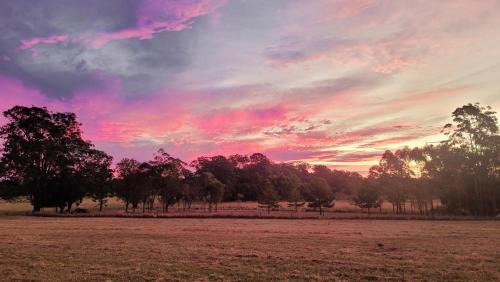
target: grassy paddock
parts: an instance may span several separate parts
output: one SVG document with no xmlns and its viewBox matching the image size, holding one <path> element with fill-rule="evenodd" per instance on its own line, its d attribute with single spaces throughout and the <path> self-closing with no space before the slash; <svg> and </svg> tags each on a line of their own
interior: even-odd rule
<svg viewBox="0 0 500 282">
<path fill-rule="evenodd" d="M 166 219 L 162 220 L 114 218 L 44 218 L 14 217 L 0 217 L 0 271 L 3 280 L 26 280 L 37 279 L 51 281 L 82 280 L 102 281 L 109 280 L 201 280 L 265 280 L 347 280 L 352 281 L 375 280 L 414 281 L 427 280 L 458 281 L 462 280 L 491 281 L 500 281 L 500 221 L 436 221 L 304 220 L 292 220 L 188 219 Z"/>
<path fill-rule="evenodd" d="M 0 215 L 15 215 L 30 213 L 33 207 L 27 202 L 13 202 L 13 203 L 0 200 Z M 224 202 L 218 204 L 218 210 L 223 212 L 236 211 L 246 211 L 259 212 L 264 210 L 259 208 L 257 202 Z M 366 213 L 366 210 L 362 210 L 347 200 L 336 200 L 334 208 L 329 209 L 325 209 L 329 212 L 360 213 Z M 106 206 L 102 211 L 110 213 L 119 212 L 124 210 L 124 206 L 122 202 L 116 198 L 109 198 Z M 90 199 L 86 198 L 80 206 L 93 212 L 98 212 L 98 205 Z M 198 202 L 192 204 L 192 211 L 204 211 L 208 208 L 207 204 Z M 382 213 L 387 214 L 392 214 L 392 205 L 385 201 L 382 207 Z M 182 211 L 182 205 L 178 204 L 170 207 L 170 212 L 177 212 Z M 280 205 L 282 211 L 291 210 L 287 206 L 288 202 L 282 202 Z M 44 208 L 41 212 L 48 213 L 54 213 L 55 208 Z M 372 209 L 372 213 L 378 213 L 380 209 Z M 156 211 L 162 210 L 160 206 L 156 205 Z M 142 207 L 139 207 L 135 212 L 142 212 Z M 408 202 L 407 207 L 408 213 L 410 210 L 410 206 Z M 440 203 L 436 202 L 436 206 Z"/>
</svg>

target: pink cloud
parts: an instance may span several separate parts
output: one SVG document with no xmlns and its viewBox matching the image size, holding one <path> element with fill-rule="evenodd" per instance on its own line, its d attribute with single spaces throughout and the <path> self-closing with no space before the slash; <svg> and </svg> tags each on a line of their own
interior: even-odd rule
<svg viewBox="0 0 500 282">
<path fill-rule="evenodd" d="M 138 26 L 148 26 L 154 23 L 163 23 L 167 21 L 172 24 L 179 24 L 183 26 L 191 19 L 210 13 L 227 3 L 227 0 L 180 0 L 176 1 L 164 0 L 145 0 L 140 6 L 138 10 Z"/>
<path fill-rule="evenodd" d="M 399 1 L 355 0 L 341 0 L 337 1 L 325 1 L 315 6 L 313 12 L 309 11 L 311 5 L 306 1 L 297 5 L 311 14 L 299 23 L 292 23 L 283 27 L 280 31 L 282 36 L 276 45 L 267 48 L 264 57 L 273 67 L 290 67 L 320 61 L 328 61 L 336 65 L 358 66 L 379 73 L 390 74 L 431 64 L 433 58 L 445 55 L 449 52 L 458 51 L 480 39 L 480 33 L 476 33 L 478 38 L 471 37 L 468 33 L 471 27 L 478 26 L 486 30 L 497 24 L 495 11 L 498 11 L 498 0 L 485 0 L 472 4 L 468 0 L 446 1 L 436 1 L 431 4 L 417 2 L 410 4 Z M 315 34 L 309 31 L 322 28 L 328 32 Z M 342 36 L 335 36 L 340 29 Z"/>
<path fill-rule="evenodd" d="M 132 140 L 149 137 L 150 138 L 157 138 L 164 136 L 181 128 L 190 118 L 185 108 L 184 103 L 179 101 L 174 98 L 183 94 L 170 91 L 169 95 L 152 95 L 147 99 L 128 99 L 120 95 L 121 91 L 121 82 L 116 80 L 107 78 L 105 83 L 108 85 L 106 89 L 98 91 L 87 91 L 77 92 L 72 100 L 68 102 L 71 108 L 82 117 L 87 133 L 93 140 L 104 141 L 110 141 L 131 142 Z"/>
<path fill-rule="evenodd" d="M 330 9 L 330 13 L 335 17 L 340 19 L 344 19 L 354 17 L 362 13 L 362 12 L 376 4 L 378 2 L 375 0 L 344 0 L 340 1 L 334 1 L 328 4 Z"/>
<path fill-rule="evenodd" d="M 0 60 L 7 62 L 13 61 L 12 60 L 12 58 L 11 57 L 6 55 L 2 55 L 0 58 Z"/>
<path fill-rule="evenodd" d="M 177 1 L 161 0 L 146 0 L 140 6 L 137 12 L 138 19 L 137 26 L 132 28 L 121 30 L 115 32 L 101 33 L 95 39 L 91 40 L 91 46 L 95 48 L 99 48 L 108 42 L 114 40 L 119 40 L 135 38 L 141 40 L 153 38 L 154 34 L 169 31 L 179 31 L 191 27 L 194 18 L 209 14 L 226 4 L 227 0 L 181 0 Z"/>
<path fill-rule="evenodd" d="M 464 85 L 452 87 L 431 89 L 426 91 L 414 91 L 403 93 L 396 98 L 371 97 L 370 99 L 360 99 L 354 95 L 355 99 L 347 100 L 351 102 L 344 104 L 340 98 L 338 102 L 341 108 L 346 107 L 350 108 L 354 107 L 363 108 L 363 111 L 352 111 L 342 112 L 345 119 L 350 120 L 362 121 L 371 119 L 374 117 L 403 112 L 409 113 L 416 109 L 419 109 L 422 105 L 426 105 L 429 103 L 438 103 L 448 98 L 463 95 L 474 89 L 474 87 L 470 85 Z"/>
<path fill-rule="evenodd" d="M 15 105 L 36 106 L 45 106 L 54 111 L 70 111 L 76 113 L 83 125 L 84 135 L 95 142 L 118 142 L 129 143 L 139 140 L 147 141 L 151 139 L 184 146 L 198 142 L 197 139 L 207 141 L 206 136 L 220 136 L 227 133 L 236 134 L 246 132 L 258 132 L 263 128 L 280 122 L 286 119 L 288 109 L 282 105 L 270 106 L 254 106 L 238 109 L 223 109 L 203 114 L 190 107 L 198 97 L 196 93 L 177 92 L 173 90 L 166 90 L 161 93 L 153 94 L 147 99 L 132 99 L 121 96 L 121 81 L 108 77 L 100 77 L 105 88 L 98 90 L 87 90 L 74 93 L 73 97 L 64 101 L 48 98 L 37 90 L 26 86 L 16 79 L 0 76 L 0 83 L 5 93 L 9 93 L 0 101 L 0 109 L 5 110 Z M 177 131 L 188 128 L 188 132 L 184 132 L 182 140 L 174 136 Z"/>
<path fill-rule="evenodd" d="M 36 37 L 28 39 L 22 40 L 21 41 L 19 48 L 23 50 L 28 49 L 40 44 L 55 44 L 61 42 L 62 42 L 68 39 L 68 35 L 53 35 L 55 36 L 41 37 Z"/>
<path fill-rule="evenodd" d="M 427 102 L 431 100 L 435 100 L 444 98 L 461 94 L 470 90 L 474 88 L 469 85 L 464 85 L 462 86 L 450 87 L 437 89 L 424 92 L 415 93 L 411 93 L 407 96 L 403 98 L 397 100 L 394 102 L 403 103 L 410 103 Z"/>
<path fill-rule="evenodd" d="M 213 13 L 218 9 L 226 4 L 228 0 L 178 0 L 174 1 L 168 0 L 145 0 L 140 5 L 137 12 L 137 22 L 135 27 L 120 30 L 111 32 L 102 32 L 89 35 L 69 36 L 64 34 L 45 37 L 36 37 L 22 40 L 19 49 L 23 50 L 31 48 L 40 44 L 54 44 L 71 39 L 78 41 L 89 43 L 92 48 L 99 48 L 111 41 L 118 40 L 132 39 L 135 38 L 140 40 L 151 39 L 158 33 L 169 31 L 180 31 L 191 27 L 195 18 Z"/>
<path fill-rule="evenodd" d="M 103 90 L 91 90 L 76 92 L 72 98 L 63 101 L 48 98 L 35 89 L 27 87 L 18 80 L 0 76 L 0 84 L 4 92 L 9 94 L 3 96 L 0 105 L 0 110 L 5 110 L 15 105 L 36 106 L 44 106 L 54 111 L 68 111 L 75 112 L 83 124 L 84 133 L 86 137 L 95 141 L 110 141 L 129 142 L 142 136 L 160 136 L 178 130 L 185 122 L 188 116 L 182 104 L 167 95 L 161 96 L 152 96 L 151 99 L 129 100 L 121 96 L 121 81 L 107 77 L 100 78 L 105 86 Z M 177 96 L 176 92 L 170 95 Z"/>
<path fill-rule="evenodd" d="M 340 154 L 329 159 L 330 161 L 343 162 L 354 162 L 375 161 L 379 159 L 383 152 L 384 151 L 379 151 L 377 152 L 351 152 Z"/>
<path fill-rule="evenodd" d="M 423 137 L 422 135 L 412 134 L 405 136 L 399 136 L 373 141 L 359 146 L 359 148 L 387 148 L 387 146 L 401 144 L 408 141 L 414 140 L 414 139 Z M 434 133 L 438 132 L 437 129 Z"/>
<path fill-rule="evenodd" d="M 438 40 L 409 33 L 398 33 L 377 38 L 363 39 L 358 39 L 354 38 L 346 39 L 329 38 L 325 39 L 311 39 L 301 42 L 287 42 L 268 48 L 263 58 L 275 67 L 287 67 L 304 64 L 317 61 L 326 61 L 334 64 L 365 67 L 374 72 L 386 74 L 391 74 L 412 67 L 417 67 L 423 64 L 428 56 L 444 49 L 450 44 L 444 40 Z"/>
<path fill-rule="evenodd" d="M 155 33 L 158 33 L 166 31 L 178 31 L 187 27 L 184 23 L 168 23 L 154 23 L 147 26 L 128 29 L 107 33 L 102 33 L 97 36 L 97 38 L 91 41 L 91 46 L 94 48 L 99 48 L 101 47 L 110 41 L 116 40 L 120 40 L 129 39 L 135 38 L 140 40 L 151 39 Z"/>
<path fill-rule="evenodd" d="M 378 65 L 375 66 L 371 69 L 375 72 L 386 74 L 390 74 L 395 72 L 408 66 L 410 66 L 414 64 L 411 60 L 395 57 L 394 57 L 390 59 L 385 63 Z"/>
<path fill-rule="evenodd" d="M 288 109 L 282 105 L 276 105 L 269 107 L 260 107 L 254 106 L 246 108 L 236 109 L 228 109 L 218 110 L 201 117 L 196 123 L 197 128 L 202 132 L 209 135 L 227 133 L 236 131 L 242 133 L 256 131 L 261 129 L 284 121 L 287 117 Z"/>
</svg>

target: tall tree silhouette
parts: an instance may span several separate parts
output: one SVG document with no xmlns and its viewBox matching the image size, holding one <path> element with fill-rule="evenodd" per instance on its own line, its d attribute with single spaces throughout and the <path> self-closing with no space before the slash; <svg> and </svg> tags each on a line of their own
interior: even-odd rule
<svg viewBox="0 0 500 282">
<path fill-rule="evenodd" d="M 322 178 L 315 176 L 312 177 L 307 185 L 306 199 L 308 202 L 308 206 L 315 209 L 319 209 L 320 215 L 322 215 L 325 208 L 331 208 L 335 205 L 333 201 L 335 197 L 331 189 L 326 181 Z"/>
<path fill-rule="evenodd" d="M 453 122 L 444 126 L 449 138 L 446 142 L 449 146 L 462 149 L 465 157 L 464 163 L 467 167 L 466 176 L 471 181 L 465 181 L 470 183 L 473 193 L 470 193 L 472 206 L 469 207 L 474 214 L 493 214 L 497 209 L 497 201 L 492 199 L 491 194 L 495 192 L 498 188 L 494 189 L 495 183 L 491 179 L 497 169 L 498 144 L 499 140 L 498 131 L 498 122 L 494 111 L 489 107 L 484 107 L 477 103 L 475 104 L 468 104 L 456 109 L 452 114 Z"/>
<path fill-rule="evenodd" d="M 115 192 L 118 198 L 119 198 L 124 202 L 125 206 L 125 210 L 128 211 L 131 204 L 135 212 L 136 207 L 137 209 L 139 203 L 142 198 L 141 196 L 142 190 L 141 192 L 142 186 L 141 188 L 142 177 L 141 173 L 140 168 L 141 163 L 134 159 L 123 158 L 116 166 L 117 177 L 115 180 Z"/>
<path fill-rule="evenodd" d="M 399 155 L 395 154 L 389 150 L 385 151 L 380 160 L 378 165 L 371 167 L 369 171 L 369 176 L 375 180 L 379 188 L 383 189 L 388 201 L 393 205 L 393 210 L 398 213 L 402 213 L 405 212 L 405 205 L 408 195 L 408 189 L 411 172 L 407 164 L 401 159 Z"/>
<path fill-rule="evenodd" d="M 182 190 L 187 182 L 186 180 L 187 173 L 184 162 L 179 159 L 175 158 L 170 155 L 163 149 L 159 149 L 155 155 L 153 160 L 149 162 L 152 167 L 152 181 L 153 187 L 157 192 L 162 203 L 162 210 L 168 212 L 168 208 L 178 202 L 181 198 L 183 194 Z"/>
<path fill-rule="evenodd" d="M 87 188 L 87 195 L 91 197 L 93 201 L 97 202 L 99 207 L 99 211 L 102 211 L 103 207 L 107 204 L 107 198 L 112 195 L 112 184 L 113 170 L 111 169 L 111 165 L 113 158 L 102 151 L 92 149 L 87 152 L 87 161 L 80 171 L 84 177 L 84 183 Z"/>
<path fill-rule="evenodd" d="M 60 207 L 63 203 L 70 204 L 77 198 L 84 195 L 76 190 L 74 179 L 79 169 L 86 160 L 84 154 L 93 146 L 81 137 L 80 125 L 77 121 L 74 113 L 56 113 L 50 112 L 45 108 L 16 106 L 2 113 L 8 122 L 0 128 L 0 138 L 4 140 L 2 159 L 2 179 L 12 183 L 17 183 L 18 189 L 12 192 L 10 196 L 27 196 L 33 206 L 33 211 L 40 211 L 41 207 L 53 206 Z"/>
<path fill-rule="evenodd" d="M 208 172 L 204 172 L 200 177 L 201 177 L 202 190 L 201 191 L 205 200 L 209 205 L 209 210 L 211 213 L 213 205 L 215 205 L 215 209 L 217 212 L 217 204 L 222 200 L 224 193 L 224 184 L 217 179 L 212 173 Z"/>
</svg>

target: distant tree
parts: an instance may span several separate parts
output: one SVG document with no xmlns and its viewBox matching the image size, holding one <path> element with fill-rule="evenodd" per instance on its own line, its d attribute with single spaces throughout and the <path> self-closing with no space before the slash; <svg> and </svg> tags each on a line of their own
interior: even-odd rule
<svg viewBox="0 0 500 282">
<path fill-rule="evenodd" d="M 301 183 L 300 179 L 296 175 L 285 172 L 278 172 L 279 174 L 272 175 L 269 181 L 276 191 L 280 199 L 285 199 L 289 198 L 290 194 L 294 192 L 299 187 Z"/>
<path fill-rule="evenodd" d="M 380 160 L 378 165 L 371 167 L 369 171 L 369 176 L 376 181 L 378 187 L 383 190 L 387 199 L 393 206 L 393 210 L 397 213 L 404 213 L 405 211 L 406 203 L 408 195 L 407 188 L 409 184 L 411 173 L 407 164 L 391 151 L 385 151 Z"/>
<path fill-rule="evenodd" d="M 149 162 L 144 162 L 139 165 L 138 177 L 139 181 L 139 187 L 140 201 L 142 204 L 142 212 L 145 213 L 147 209 L 150 213 L 153 209 L 155 200 L 157 196 L 157 192 L 153 184 L 153 180 L 154 174 L 153 167 Z"/>
<path fill-rule="evenodd" d="M 270 160 L 264 155 L 259 153 L 254 153 L 249 158 L 249 162 L 240 170 L 235 189 L 236 193 L 241 195 L 243 200 L 250 201 L 255 201 L 260 193 L 262 188 L 271 179 L 272 173 L 272 164 Z"/>
<path fill-rule="evenodd" d="M 202 192 L 205 200 L 209 205 L 209 211 L 212 212 L 212 206 L 215 205 L 215 209 L 217 212 L 217 204 L 222 200 L 224 193 L 224 184 L 217 179 L 216 179 L 214 175 L 209 172 L 204 172 L 201 176 Z"/>
<path fill-rule="evenodd" d="M 323 178 L 317 177 L 313 177 L 309 182 L 307 186 L 308 189 L 306 199 L 308 203 L 308 206 L 315 209 L 319 209 L 320 215 L 322 215 L 325 208 L 332 208 L 334 205 L 334 195 L 332 191 L 329 186 Z"/>
<path fill-rule="evenodd" d="M 118 175 L 116 182 L 115 189 L 115 193 L 125 204 L 125 209 L 128 213 L 129 205 L 132 205 L 134 212 L 138 205 L 141 199 L 141 180 L 140 168 L 141 163 L 134 159 L 123 158 L 117 165 L 116 168 Z"/>
<path fill-rule="evenodd" d="M 437 197 L 435 189 L 432 189 L 431 182 L 428 175 L 425 172 L 425 165 L 430 159 L 426 149 L 417 147 L 413 148 L 405 147 L 404 148 L 396 151 L 395 155 L 406 164 L 410 171 L 410 175 L 414 177 L 408 181 L 408 197 L 410 201 L 410 206 L 411 212 L 417 210 L 422 214 L 426 214 L 430 211 L 433 212 L 434 206 L 434 198 Z"/>
<path fill-rule="evenodd" d="M 85 165 L 81 170 L 84 177 L 85 184 L 87 188 L 87 194 L 91 197 L 93 201 L 98 203 L 100 212 L 103 208 L 107 203 L 107 198 L 113 194 L 112 183 L 113 172 L 111 166 L 113 158 L 102 151 L 93 149 L 88 151 L 87 156 L 87 161 Z"/>
<path fill-rule="evenodd" d="M 70 209 L 72 204 L 83 196 L 81 187 L 77 185 L 78 169 L 86 159 L 82 157 L 86 151 L 92 147 L 92 143 L 82 140 L 80 126 L 74 113 L 56 113 L 50 112 L 45 108 L 16 106 L 2 113 L 8 122 L 0 128 L 0 138 L 3 142 L 1 162 L 1 173 L 0 178 L 3 182 L 13 184 L 7 192 L 9 197 L 27 197 L 33 206 L 33 211 L 37 212 L 43 207 L 60 207 L 65 205 Z"/>
<path fill-rule="evenodd" d="M 308 182 L 310 181 L 311 177 L 310 171 L 311 167 L 312 166 L 305 162 L 295 162 L 294 165 L 294 169 L 295 167 L 296 174 L 300 179 L 303 185 Z"/>
<path fill-rule="evenodd" d="M 313 175 L 323 178 L 328 184 L 334 192 L 342 192 L 346 194 L 350 194 L 354 191 L 361 185 L 363 178 L 359 173 L 340 170 L 330 170 L 327 166 L 323 165 L 314 165 L 313 168 Z"/>
<path fill-rule="evenodd" d="M 267 182 L 262 189 L 258 197 L 258 203 L 259 207 L 266 209 L 269 214 L 271 210 L 279 207 L 279 198 L 278 194 L 271 183 Z"/>
<path fill-rule="evenodd" d="M 163 211 L 168 213 L 169 206 L 171 206 L 178 202 L 182 197 L 186 182 L 186 164 L 182 161 L 169 155 L 169 154 L 161 148 L 155 155 L 153 160 L 149 162 L 151 163 L 153 176 L 152 185 L 159 195 L 162 203 Z"/>
<path fill-rule="evenodd" d="M 239 170 L 238 166 L 238 162 L 240 161 L 239 157 L 234 156 L 234 159 L 229 159 L 223 156 L 215 156 L 211 157 L 200 157 L 191 163 L 191 166 L 195 168 L 198 174 L 200 175 L 205 172 L 209 172 L 213 174 L 217 179 L 223 183 L 225 187 L 225 191 L 224 200 L 232 201 L 237 199 L 237 192 L 235 188 L 235 183 L 237 179 Z"/>
<path fill-rule="evenodd" d="M 303 207 L 305 204 L 304 198 L 300 190 L 299 186 L 295 187 L 291 190 L 286 199 L 287 199 L 288 203 L 288 207 L 294 208 L 295 212 L 297 212 L 299 207 L 300 208 Z"/>
<path fill-rule="evenodd" d="M 304 206 L 305 202 L 301 190 L 302 184 L 301 180 L 297 174 L 297 170 L 293 165 L 287 164 L 275 164 L 273 170 L 274 168 L 274 174 L 271 178 L 271 183 L 278 195 L 280 200 L 281 199 L 288 201 L 288 207 L 292 207 L 296 211 L 298 211 L 298 208 Z"/>
<path fill-rule="evenodd" d="M 249 157 L 245 155 L 236 154 L 234 155 L 230 155 L 228 158 L 228 159 L 236 169 L 241 169 L 247 165 L 250 161 Z"/>
<path fill-rule="evenodd" d="M 354 204 L 362 209 L 367 209 L 369 215 L 371 209 L 380 207 L 382 203 L 381 195 L 380 190 L 375 187 L 371 185 L 366 180 L 355 192 L 353 199 Z"/>
<path fill-rule="evenodd" d="M 183 210 L 190 209 L 191 209 L 192 203 L 197 200 L 200 199 L 201 195 L 201 185 L 199 180 L 196 176 L 195 174 L 188 170 L 185 170 L 184 175 L 184 185 L 182 188 Z"/>
<path fill-rule="evenodd" d="M 436 192 L 435 193 L 440 199 L 442 204 L 448 212 L 459 214 L 466 213 L 469 199 L 466 194 L 466 187 L 463 176 L 467 174 L 467 168 L 463 165 L 465 156 L 463 150 L 451 147 L 446 144 L 442 144 L 438 146 L 426 146 L 425 153 L 428 157 L 424 168 L 424 172 L 429 179 L 430 184 Z"/>
</svg>

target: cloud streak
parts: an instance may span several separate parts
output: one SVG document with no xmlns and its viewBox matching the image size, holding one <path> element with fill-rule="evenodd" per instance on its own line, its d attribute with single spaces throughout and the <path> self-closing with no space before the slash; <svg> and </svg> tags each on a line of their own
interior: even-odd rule
<svg viewBox="0 0 500 282">
<path fill-rule="evenodd" d="M 53 35 L 55 36 L 43 37 L 36 37 L 29 39 L 21 40 L 21 45 L 18 47 L 23 50 L 28 49 L 40 44 L 55 44 L 61 42 L 62 42 L 68 39 L 68 35 Z"/>
</svg>

